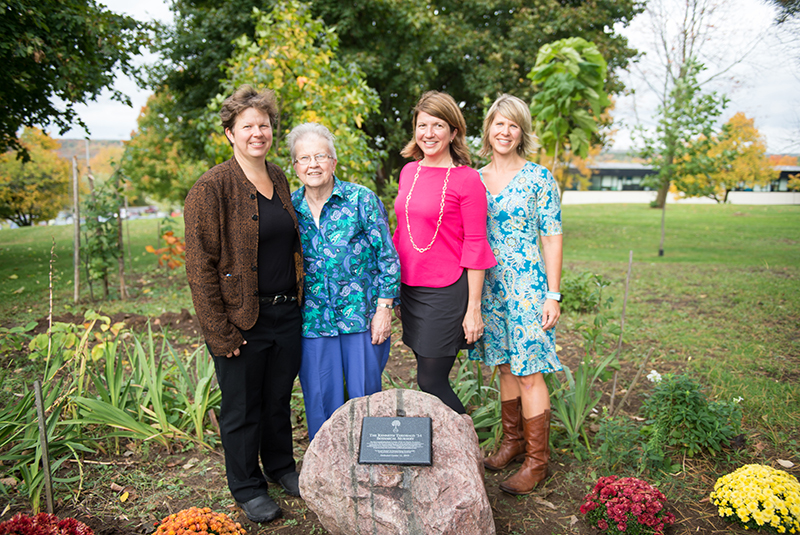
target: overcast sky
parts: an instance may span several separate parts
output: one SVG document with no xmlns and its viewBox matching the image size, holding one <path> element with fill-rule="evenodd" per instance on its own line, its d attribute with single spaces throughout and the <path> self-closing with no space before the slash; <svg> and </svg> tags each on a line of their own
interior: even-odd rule
<svg viewBox="0 0 800 535">
<path fill-rule="evenodd" d="M 713 88 L 728 95 L 731 101 L 722 118 L 723 122 L 739 111 L 755 119 L 756 128 L 766 137 L 770 153 L 800 152 L 800 50 L 800 36 L 791 50 L 781 43 L 772 24 L 775 11 L 762 0 L 729 0 L 718 3 L 726 10 L 719 14 L 719 26 L 706 47 L 714 53 L 720 66 L 728 64 L 746 50 L 752 48 L 746 59 L 715 82 Z M 657 63 L 652 53 L 653 35 L 646 16 L 640 16 L 627 28 L 618 30 L 629 39 L 632 46 L 646 53 L 636 67 L 622 77 L 634 94 L 618 98 L 614 116 L 617 128 L 614 149 L 628 149 L 637 142 L 631 138 L 631 127 L 639 122 L 650 126 L 657 102 L 642 79 L 643 73 L 652 72 Z M 126 78 L 118 78 L 116 88 L 132 98 L 133 108 L 111 101 L 108 94 L 88 106 L 76 107 L 80 116 L 89 125 L 93 139 L 129 139 L 136 126 L 136 120 L 150 93 L 139 89 L 133 81 Z M 170 21 L 172 15 L 165 0 L 99 0 L 114 11 L 127 14 L 141 20 Z M 82 138 L 86 135 L 83 129 L 74 129 L 62 137 Z M 142 61 L 151 62 L 156 58 L 148 57 Z M 756 47 L 749 46 L 757 40 Z"/>
</svg>

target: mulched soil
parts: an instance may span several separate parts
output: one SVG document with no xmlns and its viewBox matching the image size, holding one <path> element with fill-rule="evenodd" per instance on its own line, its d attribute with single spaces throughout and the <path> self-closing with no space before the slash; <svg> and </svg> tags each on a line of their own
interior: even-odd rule
<svg viewBox="0 0 800 535">
<path fill-rule="evenodd" d="M 154 524 L 170 513 L 193 506 L 208 506 L 227 513 L 245 526 L 250 534 L 304 535 L 325 532 L 315 515 L 300 498 L 294 498 L 275 488 L 270 493 L 283 506 L 283 518 L 261 526 L 250 523 L 227 494 L 221 445 L 211 451 L 168 452 L 153 445 L 122 443 L 119 453 L 107 451 L 85 459 L 83 488 L 72 497 L 59 496 L 55 512 L 61 516 L 73 516 L 86 523 L 98 534 L 146 534 L 154 532 Z M 555 448 L 551 458 L 551 477 L 530 496 L 519 498 L 501 492 L 498 485 L 515 470 L 518 464 L 498 473 L 487 472 L 485 479 L 487 494 L 493 510 L 497 533 L 501 535 L 530 534 L 597 534 L 584 520 L 578 510 L 584 497 L 596 480 L 597 474 L 591 463 L 578 461 L 570 452 Z M 702 459 L 682 459 L 683 470 L 665 480 L 677 496 L 669 495 L 670 509 L 677 517 L 677 523 L 667 530 L 666 534 L 746 533 L 720 519 L 708 496 L 719 473 L 714 461 Z M 188 348 L 198 341 L 199 327 L 195 319 L 187 310 L 176 313 L 167 313 L 153 319 L 138 315 L 121 313 L 112 317 L 112 322 L 124 321 L 127 327 L 143 330 L 149 321 L 153 329 L 166 328 L 172 341 Z M 390 376 L 415 385 L 413 354 L 400 342 L 395 342 L 387 367 Z M 565 328 L 559 333 L 560 357 L 570 367 L 575 367 L 583 356 L 581 337 Z M 781 456 L 755 433 L 750 433 L 744 462 L 771 463 Z M 641 376 L 627 400 L 623 413 L 636 416 L 650 384 Z M 620 403 L 638 368 L 624 362 L 619 374 L 616 404 Z M 9 503 L 0 516 L 0 520 L 8 519 L 14 512 L 25 511 L 26 501 L 12 490 Z M 298 425 L 295 431 L 296 452 L 299 459 L 309 444 L 304 426 Z M 609 404 L 612 380 L 598 384 L 603 392 L 602 405 Z M 657 368 L 664 373 L 670 363 L 653 359 L 647 369 Z M 82 323 L 83 317 L 64 315 L 54 321 Z M 41 319 L 36 330 L 43 333 L 47 327 L 47 319 Z M 800 476 L 797 464 L 790 472 Z"/>
</svg>

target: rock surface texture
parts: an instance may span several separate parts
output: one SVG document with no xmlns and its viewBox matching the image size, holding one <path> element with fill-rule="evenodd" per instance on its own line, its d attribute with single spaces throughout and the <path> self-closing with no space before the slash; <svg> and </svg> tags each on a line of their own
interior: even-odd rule
<svg viewBox="0 0 800 535">
<path fill-rule="evenodd" d="M 305 453 L 300 479 L 301 495 L 329 532 L 335 535 L 368 534 L 417 535 L 494 535 L 495 527 L 483 480 L 483 458 L 470 416 L 457 414 L 432 395 L 410 390 L 395 389 L 351 400 L 335 412 L 321 428 Z M 430 417 L 432 421 L 432 466 L 367 465 L 358 463 L 362 419 L 366 416 Z"/>
</svg>

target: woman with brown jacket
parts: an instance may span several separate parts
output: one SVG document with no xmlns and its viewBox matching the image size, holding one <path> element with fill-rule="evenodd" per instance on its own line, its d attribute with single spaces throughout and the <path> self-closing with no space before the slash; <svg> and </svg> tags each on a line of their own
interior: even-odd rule
<svg viewBox="0 0 800 535">
<path fill-rule="evenodd" d="M 195 310 L 214 362 L 221 393 L 220 425 L 229 488 L 235 500 L 252 522 L 267 522 L 281 515 L 281 509 L 267 494 L 268 479 L 279 482 L 288 493 L 299 497 L 298 476 L 293 455 L 289 400 L 301 357 L 301 319 L 302 259 L 297 220 L 291 200 L 288 182 L 282 170 L 265 159 L 273 141 L 273 130 L 279 115 L 273 91 L 258 92 L 249 86 L 242 86 L 224 102 L 220 115 L 224 132 L 233 148 L 233 158 L 208 170 L 191 189 L 185 202 L 186 268 Z"/>
</svg>

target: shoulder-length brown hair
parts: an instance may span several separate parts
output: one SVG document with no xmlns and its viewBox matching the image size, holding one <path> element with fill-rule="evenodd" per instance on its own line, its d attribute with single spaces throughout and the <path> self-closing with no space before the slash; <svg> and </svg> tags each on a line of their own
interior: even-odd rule
<svg viewBox="0 0 800 535">
<path fill-rule="evenodd" d="M 421 96 L 413 111 L 413 130 L 411 139 L 401 152 L 401 156 L 418 161 L 424 157 L 423 150 L 416 144 L 416 136 L 417 118 L 421 111 L 446 122 L 451 130 L 455 130 L 456 134 L 449 147 L 451 158 L 456 166 L 471 165 L 471 158 L 466 142 L 466 124 L 462 113 L 456 102 L 449 94 L 436 91 L 428 91 Z"/>
<path fill-rule="evenodd" d="M 497 98 L 488 111 L 483 122 L 482 145 L 478 154 L 483 157 L 491 156 L 492 148 L 489 142 L 489 131 L 496 115 L 500 114 L 514 122 L 520 127 L 522 134 L 519 144 L 516 148 L 517 153 L 524 158 L 537 149 L 538 145 L 536 138 L 532 131 L 532 119 L 530 110 L 526 103 L 517 97 L 508 94 L 504 94 Z"/>
<path fill-rule="evenodd" d="M 239 115 L 247 109 L 253 108 L 269 117 L 271 127 L 274 133 L 277 128 L 279 116 L 277 100 L 274 91 L 267 89 L 259 92 L 250 85 L 245 84 L 236 89 L 234 93 L 224 100 L 220 113 L 220 117 L 223 127 L 223 131 L 232 130 Z"/>
</svg>

